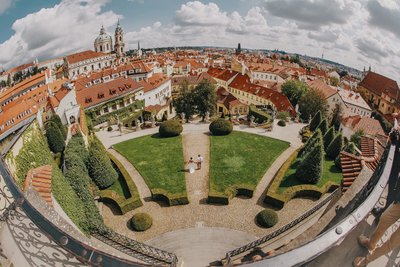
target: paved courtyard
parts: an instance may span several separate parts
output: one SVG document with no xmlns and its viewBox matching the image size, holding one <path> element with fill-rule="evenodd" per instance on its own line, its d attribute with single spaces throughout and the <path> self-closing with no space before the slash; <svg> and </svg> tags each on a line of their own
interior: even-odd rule
<svg viewBox="0 0 400 267">
<path fill-rule="evenodd" d="M 288 202 L 282 210 L 278 212 L 280 220 L 277 225 L 269 229 L 258 227 L 254 222 L 256 214 L 264 208 L 262 201 L 265 190 L 276 172 L 293 151 L 301 145 L 298 134 L 303 124 L 290 124 L 286 127 L 275 126 L 274 131 L 270 132 L 260 129 L 235 126 L 235 130 L 250 132 L 275 138 L 290 142 L 291 146 L 279 156 L 265 174 L 255 190 L 253 198 L 249 199 L 240 197 L 232 199 L 229 205 L 214 205 L 206 203 L 208 191 L 209 161 L 209 145 L 208 130 L 209 124 L 197 122 L 184 125 L 184 130 L 182 134 L 184 159 L 187 160 L 191 157 L 196 158 L 199 153 L 204 157 L 204 162 L 201 170 L 196 170 L 193 174 L 185 173 L 186 184 L 190 203 L 187 205 L 167 207 L 162 203 L 151 201 L 151 194 L 143 179 L 131 164 L 120 155 L 117 155 L 130 173 L 137 186 L 144 204 L 143 206 L 124 215 L 119 215 L 112 206 L 103 205 L 103 214 L 106 225 L 110 226 L 118 232 L 134 239 L 151 244 L 178 254 L 182 258 L 188 258 L 193 249 L 185 250 L 184 242 L 190 242 L 190 247 L 200 251 L 207 251 L 210 260 L 224 257 L 220 252 L 225 252 L 269 233 L 277 229 L 302 214 L 316 204 L 313 200 L 305 199 L 294 199 Z M 141 136 L 156 133 L 159 128 L 154 128 L 136 132 L 128 133 L 120 136 L 119 132 L 113 132 L 101 131 L 96 133 L 102 142 L 108 147 L 120 142 Z M 129 229 L 128 221 L 136 212 L 147 212 L 153 217 L 153 226 L 145 232 L 135 232 Z M 192 258 L 190 265 L 186 262 L 184 266 L 202 266 L 203 261 Z M 219 239 L 219 250 L 208 248 L 209 244 L 217 241 L 211 238 Z M 176 235 L 175 241 L 167 242 L 169 237 Z M 204 260 L 209 259 L 203 254 Z M 118 154 L 111 149 L 111 153 Z"/>
</svg>

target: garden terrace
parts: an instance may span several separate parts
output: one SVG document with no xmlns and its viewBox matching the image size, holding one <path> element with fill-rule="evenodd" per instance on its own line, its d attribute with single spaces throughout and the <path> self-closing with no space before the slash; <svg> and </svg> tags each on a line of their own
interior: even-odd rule
<svg viewBox="0 0 400 267">
<path fill-rule="evenodd" d="M 158 134 L 154 134 L 130 140 L 114 145 L 114 149 L 127 158 L 143 177 L 151 191 L 154 200 L 166 200 L 169 205 L 187 204 L 188 201 L 187 196 L 184 172 L 184 162 L 182 148 L 182 140 L 180 136 L 169 138 L 160 138 Z"/>
<path fill-rule="evenodd" d="M 226 204 L 237 194 L 245 195 L 252 197 L 253 191 L 267 170 L 275 160 L 283 151 L 289 147 L 289 143 L 267 137 L 241 132 L 233 132 L 229 135 L 225 136 L 211 136 L 210 149 L 211 158 L 209 190 L 209 202 L 214 202 Z"/>
</svg>

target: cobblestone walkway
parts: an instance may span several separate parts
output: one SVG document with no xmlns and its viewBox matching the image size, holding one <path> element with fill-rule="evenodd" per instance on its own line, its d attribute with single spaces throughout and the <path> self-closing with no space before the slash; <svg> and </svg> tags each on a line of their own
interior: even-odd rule
<svg viewBox="0 0 400 267">
<path fill-rule="evenodd" d="M 188 192 L 189 201 L 194 204 L 199 203 L 206 200 L 208 195 L 209 166 L 209 137 L 206 129 L 203 131 L 189 130 L 184 132 L 182 136 L 183 148 L 183 152 L 185 161 L 188 161 L 192 156 L 194 161 L 196 161 L 199 154 L 205 159 L 200 170 L 195 170 L 195 172 L 190 174 L 189 171 L 185 173 L 187 192 Z"/>
</svg>

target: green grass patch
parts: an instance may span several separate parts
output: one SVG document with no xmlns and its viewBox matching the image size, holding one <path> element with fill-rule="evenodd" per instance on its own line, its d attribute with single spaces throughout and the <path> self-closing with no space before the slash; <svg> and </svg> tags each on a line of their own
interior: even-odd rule
<svg viewBox="0 0 400 267">
<path fill-rule="evenodd" d="M 131 162 L 142 176 L 152 192 L 154 198 L 157 198 L 158 195 L 166 197 L 170 205 L 183 204 L 187 204 L 187 196 L 184 171 L 184 163 L 181 136 L 166 138 L 161 138 L 156 134 L 141 137 L 130 140 L 114 145 L 114 149 L 116 150 Z"/>
<path fill-rule="evenodd" d="M 342 172 L 335 166 L 335 162 L 325 157 L 324 162 L 323 170 L 321 179 L 319 181 L 315 186 L 320 188 L 326 184 L 329 180 L 335 184 L 340 184 L 342 179 Z M 296 169 L 302 159 L 297 158 L 291 165 L 284 176 L 280 185 L 277 191 L 280 194 L 284 192 L 287 188 L 304 184 L 298 180 L 295 175 Z"/>
<path fill-rule="evenodd" d="M 229 135 L 223 136 L 211 136 L 211 146 L 210 185 L 210 196 L 226 196 L 230 198 L 234 197 L 238 191 L 245 189 L 247 195 L 252 196 L 252 192 L 267 170 L 281 153 L 289 147 L 289 143 L 275 139 L 263 136 L 242 132 L 234 132 Z"/>
</svg>

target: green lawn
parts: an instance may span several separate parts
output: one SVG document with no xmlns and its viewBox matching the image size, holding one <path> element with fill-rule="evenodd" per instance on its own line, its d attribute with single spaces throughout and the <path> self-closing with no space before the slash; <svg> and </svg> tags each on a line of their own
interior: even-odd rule
<svg viewBox="0 0 400 267">
<path fill-rule="evenodd" d="M 267 170 L 280 154 L 289 147 L 289 143 L 263 136 L 241 132 L 233 132 L 229 135 L 225 136 L 210 136 L 211 147 L 210 151 L 211 155 L 210 176 L 210 194 L 220 193 L 224 194 L 225 190 L 233 186 L 244 186 L 249 189 L 254 190 L 257 185 Z"/>
<path fill-rule="evenodd" d="M 322 177 L 316 185 L 318 187 L 322 187 L 326 182 L 331 181 L 337 184 L 340 184 L 342 177 L 342 173 L 335 165 L 334 161 L 329 159 L 325 158 L 324 163 Z M 287 171 L 277 191 L 278 193 L 282 193 L 288 188 L 294 186 L 304 184 L 298 180 L 295 176 L 296 169 L 300 162 L 298 157 L 291 165 Z"/>
<path fill-rule="evenodd" d="M 151 190 L 156 189 L 161 189 L 170 194 L 178 194 L 182 193 L 186 194 L 186 189 L 184 171 L 184 163 L 181 136 L 169 138 L 159 138 L 158 134 L 156 135 L 151 135 L 133 139 L 114 145 L 114 149 L 127 158 L 135 167 L 143 177 Z"/>
<path fill-rule="evenodd" d="M 111 190 L 116 192 L 117 194 L 126 199 L 130 198 L 131 196 L 129 189 L 124 179 L 124 177 L 120 173 L 119 171 L 119 176 L 116 182 L 105 190 Z"/>
</svg>

